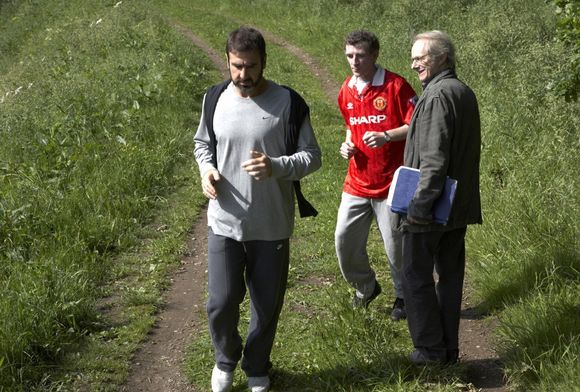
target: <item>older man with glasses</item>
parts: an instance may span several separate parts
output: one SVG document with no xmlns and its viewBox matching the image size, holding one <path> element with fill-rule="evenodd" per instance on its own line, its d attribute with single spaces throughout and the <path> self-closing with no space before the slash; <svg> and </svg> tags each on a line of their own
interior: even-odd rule
<svg viewBox="0 0 580 392">
<path fill-rule="evenodd" d="M 411 51 L 412 67 L 418 74 L 424 90 L 416 106 L 409 128 L 404 155 L 404 165 L 421 170 L 417 189 L 400 226 L 403 230 L 403 268 L 402 279 L 407 311 L 408 326 L 415 349 L 410 356 L 410 360 L 417 365 L 456 363 L 459 355 L 458 335 L 465 264 L 465 237 L 467 225 L 482 223 L 479 188 L 480 134 L 480 120 L 477 100 L 473 91 L 455 76 L 455 49 L 448 35 L 439 31 L 430 31 L 416 36 Z M 446 225 L 434 223 L 432 213 L 434 203 L 442 192 L 447 176 L 458 181 L 457 191 L 449 219 Z M 439 280 L 434 281 L 433 272 L 434 268 Z"/>
</svg>

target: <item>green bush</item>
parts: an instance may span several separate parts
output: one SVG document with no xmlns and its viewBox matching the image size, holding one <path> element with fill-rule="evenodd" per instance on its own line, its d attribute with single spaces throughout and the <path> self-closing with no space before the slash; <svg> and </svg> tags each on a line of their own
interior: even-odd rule
<svg viewBox="0 0 580 392">
<path fill-rule="evenodd" d="M 557 28 L 559 40 L 564 44 L 567 51 L 567 61 L 563 63 L 553 79 L 553 84 L 551 88 L 556 95 L 564 97 L 567 102 L 577 101 L 578 95 L 580 88 L 580 5 L 577 0 L 550 0 L 555 5 L 558 18 Z"/>
</svg>

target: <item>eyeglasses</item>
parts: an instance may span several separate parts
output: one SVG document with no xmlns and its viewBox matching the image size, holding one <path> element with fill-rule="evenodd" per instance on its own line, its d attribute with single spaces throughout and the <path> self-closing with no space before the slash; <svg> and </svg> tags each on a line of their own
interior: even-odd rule
<svg viewBox="0 0 580 392">
<path fill-rule="evenodd" d="M 412 62 L 424 63 L 429 55 L 430 54 L 424 54 L 424 55 L 416 57 L 413 57 L 411 58 Z"/>
</svg>

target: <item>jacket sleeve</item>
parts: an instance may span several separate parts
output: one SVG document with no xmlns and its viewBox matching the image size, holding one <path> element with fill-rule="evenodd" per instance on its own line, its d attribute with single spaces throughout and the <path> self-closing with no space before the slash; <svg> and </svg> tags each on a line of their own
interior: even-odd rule
<svg viewBox="0 0 580 392">
<path fill-rule="evenodd" d="M 197 131 L 194 137 L 195 146 L 194 149 L 194 155 L 198 165 L 201 176 L 203 176 L 209 169 L 217 169 L 214 164 L 214 150 L 211 145 L 209 133 L 208 129 L 206 125 L 206 120 L 204 115 L 205 95 L 203 103 L 200 120 Z"/>
<path fill-rule="evenodd" d="M 420 164 L 420 179 L 417 189 L 408 209 L 408 216 L 427 222 L 432 222 L 432 208 L 434 203 L 440 195 L 443 189 L 449 163 L 451 141 L 453 129 L 453 124 L 451 111 L 444 97 L 437 95 L 425 103 L 419 118 L 418 129 Z"/>
<path fill-rule="evenodd" d="M 272 169 L 272 177 L 285 180 L 299 180 L 309 174 L 319 169 L 322 163 L 321 156 L 321 151 L 312 128 L 309 116 L 306 116 L 303 121 L 299 133 L 296 153 L 290 155 L 286 155 L 278 157 L 271 157 Z"/>
</svg>

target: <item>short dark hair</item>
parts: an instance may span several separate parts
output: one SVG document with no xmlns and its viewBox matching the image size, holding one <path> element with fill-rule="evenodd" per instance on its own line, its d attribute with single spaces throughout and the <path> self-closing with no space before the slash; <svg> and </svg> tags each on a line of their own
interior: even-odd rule
<svg viewBox="0 0 580 392">
<path fill-rule="evenodd" d="M 226 45 L 226 54 L 229 58 L 229 52 L 246 52 L 256 50 L 258 50 L 262 60 L 264 60 L 266 56 L 266 46 L 265 41 L 261 33 L 257 30 L 251 27 L 240 27 L 229 34 Z"/>
<path fill-rule="evenodd" d="M 355 30 L 348 35 L 345 40 L 344 44 L 354 46 L 366 45 L 366 47 L 369 53 L 378 52 L 380 48 L 379 40 L 375 34 L 369 31 L 365 30 Z"/>
</svg>

